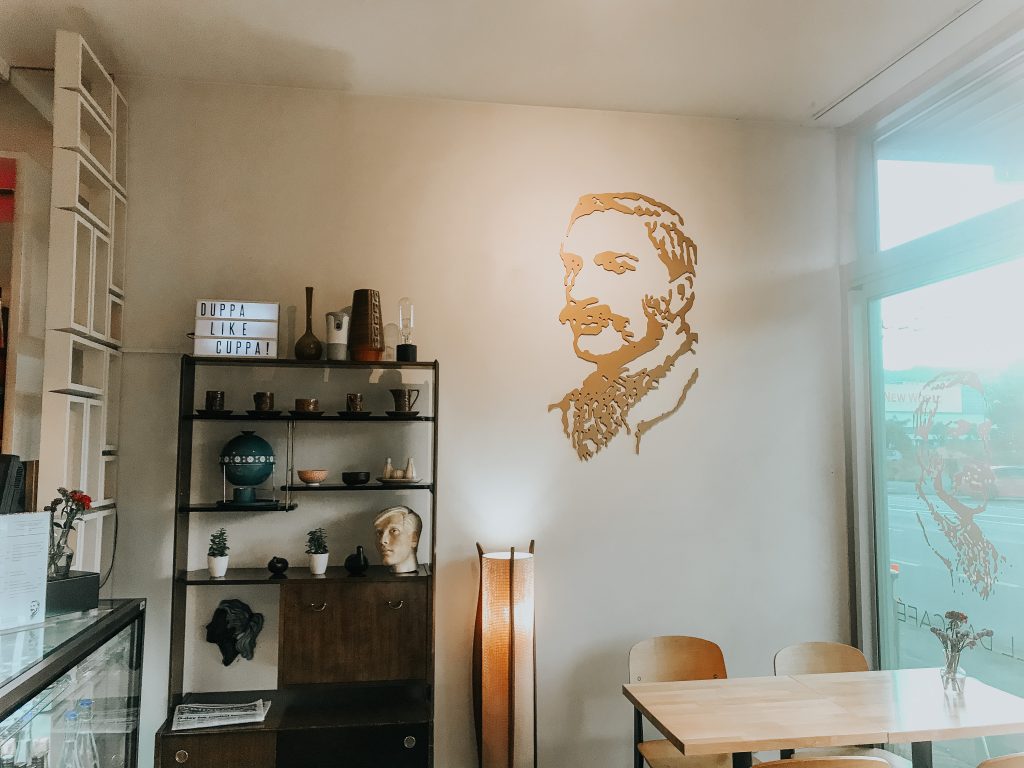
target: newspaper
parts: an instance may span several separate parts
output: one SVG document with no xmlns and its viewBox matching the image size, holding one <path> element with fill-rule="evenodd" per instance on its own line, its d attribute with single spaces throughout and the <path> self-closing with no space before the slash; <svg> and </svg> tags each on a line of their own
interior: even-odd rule
<svg viewBox="0 0 1024 768">
<path fill-rule="evenodd" d="M 261 699 L 244 704 L 184 704 L 176 706 L 172 722 L 172 731 L 186 729 L 203 728 L 263 722 L 271 705 L 271 701 Z"/>
</svg>

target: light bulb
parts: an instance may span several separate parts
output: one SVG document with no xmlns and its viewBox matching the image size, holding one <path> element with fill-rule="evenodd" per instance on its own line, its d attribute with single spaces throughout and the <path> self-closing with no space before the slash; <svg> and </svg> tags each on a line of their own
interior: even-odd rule
<svg viewBox="0 0 1024 768">
<path fill-rule="evenodd" d="M 411 298 L 407 297 L 403 297 L 398 301 L 399 317 L 399 324 L 402 344 L 411 344 L 414 324 L 414 306 Z"/>
</svg>

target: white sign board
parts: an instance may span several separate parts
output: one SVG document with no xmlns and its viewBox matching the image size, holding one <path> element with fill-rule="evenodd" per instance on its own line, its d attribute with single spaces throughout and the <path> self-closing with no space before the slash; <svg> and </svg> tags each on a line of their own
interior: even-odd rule
<svg viewBox="0 0 1024 768">
<path fill-rule="evenodd" d="M 46 582 L 50 521 L 50 513 L 46 512 L 0 514 L 0 630 L 42 622 L 45 616 Z"/>
<path fill-rule="evenodd" d="M 197 301 L 194 336 L 194 354 L 198 356 L 259 357 L 276 358 L 279 314 L 279 305 L 275 303 L 264 303 L 234 300 L 207 299 Z"/>
</svg>

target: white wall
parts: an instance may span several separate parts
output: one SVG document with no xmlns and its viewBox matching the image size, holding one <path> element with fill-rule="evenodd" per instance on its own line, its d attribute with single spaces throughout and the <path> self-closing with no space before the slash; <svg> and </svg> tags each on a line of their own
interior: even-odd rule
<svg viewBox="0 0 1024 768">
<path fill-rule="evenodd" d="M 537 539 L 539 720 L 541 765 L 619 766 L 630 760 L 631 713 L 620 692 L 629 646 L 649 634 L 680 633 L 708 636 L 722 645 L 732 675 L 768 674 L 777 648 L 801 639 L 849 639 L 843 468 L 841 352 L 836 235 L 835 146 L 831 133 L 794 127 L 645 115 L 344 96 L 339 93 L 133 80 L 126 89 L 131 108 L 129 261 L 120 497 L 122 522 L 115 592 L 149 597 L 142 758 L 147 761 L 164 702 L 172 536 L 177 356 L 148 350 L 186 351 L 196 297 L 253 297 L 299 306 L 304 285 L 316 285 L 315 329 L 319 334 L 324 312 L 348 304 L 353 288 L 378 287 L 389 314 L 403 294 L 415 297 L 421 358 L 439 358 L 442 367 L 437 610 L 437 766 L 461 768 L 475 764 L 469 677 L 476 580 L 475 540 L 493 548 Z M 556 320 L 563 301 L 559 244 L 578 195 L 603 191 L 641 191 L 677 208 L 701 251 L 693 324 L 699 332 L 700 379 L 681 412 L 649 433 L 638 458 L 625 435 L 588 464 L 579 463 L 547 406 L 577 384 L 587 369 L 569 353 L 569 334 Z M 265 528 L 240 529 L 236 556 L 266 554 Z M 324 509 L 309 503 L 282 525 L 298 538 Z M 228 671 L 245 680 L 245 664 Z M 358 542 L 338 540 L 337 553 Z"/>
</svg>

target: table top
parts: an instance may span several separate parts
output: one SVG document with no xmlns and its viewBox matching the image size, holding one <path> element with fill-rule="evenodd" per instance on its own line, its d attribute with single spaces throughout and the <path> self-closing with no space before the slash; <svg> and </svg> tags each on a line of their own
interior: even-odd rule
<svg viewBox="0 0 1024 768">
<path fill-rule="evenodd" d="M 963 694 L 943 691 L 939 669 L 921 669 L 652 683 L 624 684 L 622 693 L 684 754 L 694 755 L 782 749 L 943 740 L 1024 732 L 1024 699 L 968 677 Z"/>
</svg>

